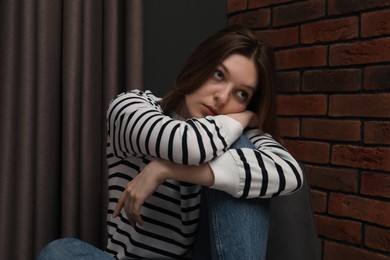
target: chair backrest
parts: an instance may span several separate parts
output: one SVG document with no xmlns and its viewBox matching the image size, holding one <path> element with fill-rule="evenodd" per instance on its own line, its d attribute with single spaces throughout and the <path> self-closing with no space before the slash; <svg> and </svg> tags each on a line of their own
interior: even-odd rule
<svg viewBox="0 0 390 260">
<path fill-rule="evenodd" d="M 302 188 L 294 194 L 272 198 L 270 204 L 270 221 L 267 254 L 266 260 L 320 260 L 321 256 L 318 236 L 312 208 L 309 182 L 305 167 L 301 164 L 304 175 L 304 183 Z"/>
</svg>

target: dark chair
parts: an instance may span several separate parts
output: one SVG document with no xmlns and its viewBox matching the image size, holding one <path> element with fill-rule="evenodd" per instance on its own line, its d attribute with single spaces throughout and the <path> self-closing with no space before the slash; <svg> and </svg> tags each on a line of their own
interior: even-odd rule
<svg viewBox="0 0 390 260">
<path fill-rule="evenodd" d="M 320 249 L 318 236 L 315 224 L 311 202 L 311 196 L 309 186 L 309 182 L 305 167 L 301 164 L 304 174 L 304 183 L 302 188 L 297 192 L 291 195 L 272 198 L 270 204 L 270 221 L 267 254 L 266 260 L 317 260 L 321 259 Z"/>
</svg>

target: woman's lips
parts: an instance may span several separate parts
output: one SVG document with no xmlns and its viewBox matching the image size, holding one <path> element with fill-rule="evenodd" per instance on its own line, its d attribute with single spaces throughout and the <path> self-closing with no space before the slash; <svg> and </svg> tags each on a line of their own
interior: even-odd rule
<svg viewBox="0 0 390 260">
<path fill-rule="evenodd" d="M 206 111 L 205 111 L 207 115 L 214 116 L 218 114 L 216 110 L 213 108 L 209 106 L 205 105 L 204 106 Z"/>
</svg>

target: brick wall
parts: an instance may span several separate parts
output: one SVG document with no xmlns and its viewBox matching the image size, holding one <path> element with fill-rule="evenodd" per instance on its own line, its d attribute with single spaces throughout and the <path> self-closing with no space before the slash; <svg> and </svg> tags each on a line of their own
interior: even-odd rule
<svg viewBox="0 0 390 260">
<path fill-rule="evenodd" d="M 309 174 L 315 218 L 322 248 L 322 255 L 324 260 L 351 259 L 390 259 L 390 0 L 308 0 L 304 1 L 282 0 L 228 0 L 228 24 L 239 23 L 255 29 L 258 36 L 275 49 L 277 68 L 277 83 L 280 93 L 278 99 L 278 111 L 282 134 L 286 146 L 295 157 L 305 163 Z"/>
</svg>

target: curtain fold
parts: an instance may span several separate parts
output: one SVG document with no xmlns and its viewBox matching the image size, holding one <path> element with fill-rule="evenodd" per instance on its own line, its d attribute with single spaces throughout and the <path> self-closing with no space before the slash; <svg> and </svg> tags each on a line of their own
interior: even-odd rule
<svg viewBox="0 0 390 260">
<path fill-rule="evenodd" d="M 123 1 L 115 0 L 36 0 L 2 0 L 0 4 L 0 194 L 0 259 L 33 259 L 44 245 L 54 239 L 66 236 L 76 237 L 103 248 L 106 238 L 105 216 L 107 201 L 107 182 L 105 154 L 106 140 L 106 130 L 105 113 L 109 102 L 117 94 L 130 88 L 142 88 L 142 53 L 142 0 Z"/>
</svg>

